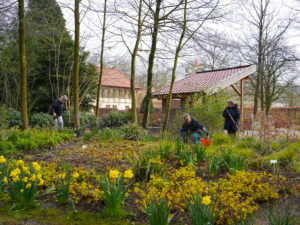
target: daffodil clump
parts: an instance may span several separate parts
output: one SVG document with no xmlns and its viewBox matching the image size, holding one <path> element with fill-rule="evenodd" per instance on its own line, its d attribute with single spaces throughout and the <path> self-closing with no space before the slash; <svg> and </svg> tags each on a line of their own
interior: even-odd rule
<svg viewBox="0 0 300 225">
<path fill-rule="evenodd" d="M 61 190 L 64 189 L 66 194 L 68 189 L 68 195 L 67 199 L 71 197 L 76 205 L 82 198 L 89 203 L 93 201 L 97 201 L 103 199 L 103 191 L 99 189 L 100 175 L 93 170 L 89 171 L 80 167 L 75 167 L 69 171 L 69 175 L 67 175 L 66 171 L 61 171 L 61 169 L 57 163 L 51 163 L 46 165 L 43 171 L 45 182 L 46 187 L 53 187 L 57 193 L 61 193 Z M 70 179 L 68 186 L 67 184 L 68 182 L 67 178 Z"/>
<path fill-rule="evenodd" d="M 43 177 L 41 173 L 41 166 L 37 162 L 33 162 L 26 165 L 22 160 L 19 160 L 12 164 L 8 177 L 3 178 L 3 182 L 7 183 L 7 190 L 9 194 L 11 200 L 15 203 L 17 207 L 27 208 L 33 205 L 38 186 L 44 186 L 44 181 Z"/>
<path fill-rule="evenodd" d="M 130 183 L 129 180 L 133 178 L 134 174 L 131 170 L 126 170 L 123 175 L 117 170 L 110 170 L 108 174 L 102 177 L 100 183 L 101 190 L 103 190 L 104 194 L 103 199 L 104 197 L 104 202 L 109 213 L 113 216 L 122 215 L 123 210 L 121 205 L 128 194 L 129 193 L 127 193 L 130 187 Z"/>
<path fill-rule="evenodd" d="M 261 173 L 238 171 L 233 175 L 228 175 L 228 178 L 222 178 L 215 182 L 206 183 L 202 179 L 197 177 L 195 172 L 192 167 L 183 167 L 178 170 L 172 169 L 169 170 L 170 173 L 165 177 L 155 176 L 151 176 L 151 179 L 144 189 L 137 184 L 134 189 L 135 193 L 140 197 L 135 201 L 142 209 L 146 207 L 152 199 L 156 198 L 159 199 L 166 198 L 171 208 L 181 212 L 187 209 L 187 204 L 186 199 L 190 199 L 197 194 L 201 200 L 201 204 L 206 205 L 212 204 L 215 212 L 218 211 L 218 224 L 222 224 L 230 222 L 231 218 L 241 219 L 258 210 L 258 201 L 268 201 L 279 197 L 278 192 L 283 188 L 279 185 L 283 180 L 279 182 L 277 178 L 271 175 L 265 173 Z"/>
<path fill-rule="evenodd" d="M 5 185 L 8 181 L 7 176 L 8 170 L 7 161 L 6 163 L 6 158 L 2 155 L 0 155 L 0 194 L 3 193 L 3 192 Z"/>
</svg>

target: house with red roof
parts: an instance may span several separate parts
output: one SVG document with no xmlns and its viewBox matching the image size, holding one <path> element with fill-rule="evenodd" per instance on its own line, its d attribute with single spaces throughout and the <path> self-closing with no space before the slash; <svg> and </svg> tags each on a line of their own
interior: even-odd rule
<svg viewBox="0 0 300 225">
<path fill-rule="evenodd" d="M 132 100 L 131 96 L 130 81 L 122 72 L 117 69 L 108 68 L 104 68 L 101 83 L 100 95 L 99 104 L 100 109 L 111 109 L 123 111 L 124 110 L 129 110 L 131 107 Z M 100 73 L 100 67 L 96 67 L 96 73 Z M 138 86 L 135 86 L 136 91 L 139 89 Z"/>
</svg>

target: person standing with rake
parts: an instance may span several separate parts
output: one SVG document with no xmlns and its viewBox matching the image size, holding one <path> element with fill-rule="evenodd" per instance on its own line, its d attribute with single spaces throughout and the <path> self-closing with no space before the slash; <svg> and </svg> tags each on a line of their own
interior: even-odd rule
<svg viewBox="0 0 300 225">
<path fill-rule="evenodd" d="M 240 112 L 237 106 L 232 100 L 228 100 L 227 103 L 228 106 L 227 106 L 223 112 L 223 117 L 225 118 L 224 129 L 225 130 L 226 130 L 229 135 L 231 135 L 235 136 L 236 132 L 240 129 L 239 128 Z"/>
</svg>

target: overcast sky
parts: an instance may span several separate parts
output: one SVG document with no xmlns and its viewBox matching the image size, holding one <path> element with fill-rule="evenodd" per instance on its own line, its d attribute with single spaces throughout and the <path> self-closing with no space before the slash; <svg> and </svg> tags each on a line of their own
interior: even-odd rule
<svg viewBox="0 0 300 225">
<path fill-rule="evenodd" d="M 219 32 L 223 32 L 225 36 L 233 39 L 242 38 L 243 33 L 247 30 L 247 25 L 245 15 L 245 8 L 242 7 L 250 0 L 236 0 L 240 3 L 231 8 L 229 20 L 226 22 L 209 24 L 205 25 L 212 30 L 216 30 Z M 100 50 L 100 38 L 101 32 L 100 27 L 96 25 L 100 23 L 101 13 L 97 13 L 90 11 L 85 12 L 82 6 L 81 16 L 83 17 L 81 24 L 81 46 L 84 46 L 86 50 L 94 54 L 99 54 Z M 272 10 L 276 10 L 283 18 L 290 12 L 291 8 L 295 8 L 300 9 L 300 1 L 296 0 L 272 0 L 271 4 Z M 128 52 L 124 44 L 118 44 L 111 39 L 106 45 L 108 47 L 105 51 L 105 57 L 107 58 L 116 60 L 122 56 L 127 55 Z M 294 46 L 300 53 L 300 31 L 295 29 L 290 29 L 287 34 L 289 43 Z M 66 25 L 73 36 L 74 26 L 74 14 L 68 7 L 61 7 L 66 21 Z M 73 9 L 73 0 L 66 1 L 58 0 L 58 3 L 62 6 L 68 6 Z M 165 65 L 172 66 L 172 60 L 166 60 Z M 179 67 L 179 74 L 184 73 L 183 67 Z M 189 58 L 189 60 L 193 60 L 198 59 L 196 55 Z M 87 6 L 87 0 L 83 0 L 83 4 Z M 186 63 L 186 59 L 179 62 L 182 64 Z M 117 32 L 119 32 L 111 28 L 109 28 Z M 245 2 L 242 5 L 241 2 Z M 235 64 L 230 66 L 236 66 Z"/>
</svg>

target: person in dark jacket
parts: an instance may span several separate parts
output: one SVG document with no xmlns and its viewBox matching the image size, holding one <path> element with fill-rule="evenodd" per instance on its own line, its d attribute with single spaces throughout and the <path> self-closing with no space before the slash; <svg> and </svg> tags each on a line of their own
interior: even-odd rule
<svg viewBox="0 0 300 225">
<path fill-rule="evenodd" d="M 184 142 L 188 142 L 187 137 L 190 137 L 194 143 L 199 143 L 200 139 L 203 135 L 203 133 L 207 133 L 208 135 L 206 128 L 195 119 L 191 117 L 188 113 L 186 113 L 183 115 L 184 121 L 185 121 L 180 130 Z"/>
<path fill-rule="evenodd" d="M 50 114 L 51 115 L 53 116 L 54 122 L 54 127 L 56 130 L 59 124 L 59 130 L 62 130 L 63 128 L 63 122 L 62 115 L 63 113 L 66 109 L 65 103 L 68 101 L 68 97 L 65 95 L 61 97 L 61 98 L 54 101 L 51 107 Z M 66 108 L 69 109 L 69 107 Z"/>
<path fill-rule="evenodd" d="M 225 130 L 227 131 L 229 135 L 235 135 L 237 130 L 239 129 L 240 112 L 237 106 L 237 104 L 234 104 L 233 101 L 230 100 L 227 102 L 228 106 L 229 107 L 226 107 L 223 113 L 223 117 L 225 118 L 224 129 Z"/>
</svg>

